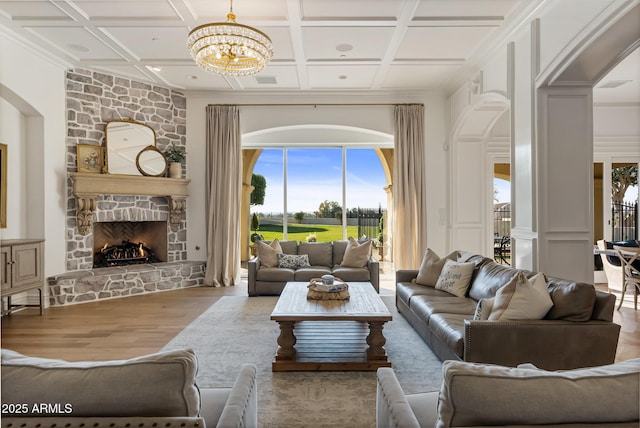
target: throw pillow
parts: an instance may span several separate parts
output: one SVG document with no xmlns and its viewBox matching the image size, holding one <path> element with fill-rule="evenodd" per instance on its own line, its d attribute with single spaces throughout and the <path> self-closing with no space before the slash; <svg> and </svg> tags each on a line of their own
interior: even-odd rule
<svg viewBox="0 0 640 428">
<path fill-rule="evenodd" d="M 372 241 L 369 240 L 360 244 L 352 237 L 350 237 L 345 252 L 345 254 L 340 266 L 347 267 L 360 268 L 366 266 L 370 258 Z"/>
<path fill-rule="evenodd" d="M 468 287 L 469 287 L 475 265 L 473 262 L 459 263 L 447 259 L 444 265 L 436 283 L 435 288 L 449 293 L 459 297 L 465 297 Z"/>
<path fill-rule="evenodd" d="M 488 320 L 494 304 L 494 298 L 485 298 L 478 301 L 474 315 L 474 320 Z"/>
<path fill-rule="evenodd" d="M 277 255 L 283 253 L 282 249 L 279 242 L 278 238 L 276 238 L 269 244 L 262 241 L 256 241 L 256 245 L 257 255 L 260 260 L 260 264 L 266 267 L 278 267 L 278 259 Z"/>
<path fill-rule="evenodd" d="M 295 269 L 303 267 L 310 267 L 309 258 L 307 254 L 300 255 L 278 254 L 278 268 L 288 268 Z"/>
<path fill-rule="evenodd" d="M 553 306 L 553 302 L 547 289 L 546 278 L 543 273 L 539 273 L 528 280 L 523 272 L 518 272 L 511 281 L 499 289 L 496 294 L 493 308 L 488 320 L 533 320 L 542 319 Z"/>
<path fill-rule="evenodd" d="M 422 260 L 415 282 L 418 284 L 435 287 L 438 279 L 446 260 L 456 261 L 459 254 L 459 252 L 455 251 L 443 258 L 440 258 L 435 252 L 428 248 Z"/>
</svg>

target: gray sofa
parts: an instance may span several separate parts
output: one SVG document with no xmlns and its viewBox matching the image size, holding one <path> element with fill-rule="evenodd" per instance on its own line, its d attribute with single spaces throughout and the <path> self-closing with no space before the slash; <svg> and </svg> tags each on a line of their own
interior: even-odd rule
<svg viewBox="0 0 640 428">
<path fill-rule="evenodd" d="M 198 388 L 195 382 L 197 363 L 195 354 L 189 349 L 162 352 L 132 359 L 94 362 L 71 362 L 25 356 L 10 350 L 2 349 L 1 383 L 2 391 L 2 427 L 10 428 L 21 427 L 95 427 L 224 427 L 228 428 L 257 427 L 257 399 L 256 366 L 243 364 L 233 385 L 226 388 Z"/>
<path fill-rule="evenodd" d="M 341 266 L 346 249 L 348 241 L 320 242 L 281 241 L 280 244 L 283 254 L 298 255 L 308 254 L 310 266 L 296 269 L 277 267 L 268 267 L 261 265 L 260 258 L 256 257 L 248 261 L 248 296 L 269 295 L 279 295 L 287 282 L 294 281 L 306 282 L 326 274 L 331 274 L 346 282 L 371 282 L 376 291 L 379 291 L 379 263 L 374 257 L 370 257 L 365 267 L 347 267 Z"/>
<path fill-rule="evenodd" d="M 522 363 L 533 363 L 538 367 L 550 370 L 565 369 L 610 364 L 615 358 L 620 328 L 618 324 L 613 323 L 615 296 L 595 290 L 594 285 L 548 277 L 546 285 L 554 305 L 542 319 L 509 321 L 497 320 L 473 320 L 479 300 L 495 297 L 497 290 L 510 281 L 519 270 L 498 264 L 492 259 L 467 253 L 458 258 L 458 262 L 471 262 L 475 263 L 470 286 L 465 297 L 458 297 L 440 290 L 414 282 L 418 274 L 418 270 L 400 270 L 396 272 L 396 303 L 398 310 L 408 321 L 441 360 L 459 360 L 497 364 L 514 367 Z M 528 279 L 533 276 L 534 272 L 522 271 Z"/>
<path fill-rule="evenodd" d="M 405 395 L 392 368 L 378 368 L 377 377 L 376 424 L 378 428 L 512 427 L 533 427 L 538 426 L 548 428 L 638 427 L 640 420 L 640 359 L 634 359 L 611 365 L 557 372 L 543 370 L 527 365 L 515 368 L 457 361 L 445 361 L 443 365 L 443 382 L 439 391 Z"/>
</svg>

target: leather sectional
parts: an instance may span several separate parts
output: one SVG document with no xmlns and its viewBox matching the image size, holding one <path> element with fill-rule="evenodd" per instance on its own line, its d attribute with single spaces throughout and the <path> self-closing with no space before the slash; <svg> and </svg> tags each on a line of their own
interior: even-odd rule
<svg viewBox="0 0 640 428">
<path fill-rule="evenodd" d="M 547 288 L 554 304 L 543 319 L 507 321 L 497 320 L 473 320 L 479 299 L 490 298 L 519 271 L 514 268 L 498 264 L 492 259 L 467 253 L 458 257 L 458 262 L 471 262 L 475 264 L 470 286 L 465 297 L 458 297 L 435 288 L 415 283 L 419 270 L 400 270 L 396 272 L 396 303 L 398 310 L 408 321 L 441 360 L 457 360 L 504 365 L 514 367 L 523 363 L 531 363 L 540 368 L 549 370 L 568 369 L 614 363 L 620 328 L 618 324 L 612 323 L 616 296 L 595 290 L 594 285 L 555 278 L 547 277 Z M 536 273 L 522 270 L 528 279 Z"/>
</svg>

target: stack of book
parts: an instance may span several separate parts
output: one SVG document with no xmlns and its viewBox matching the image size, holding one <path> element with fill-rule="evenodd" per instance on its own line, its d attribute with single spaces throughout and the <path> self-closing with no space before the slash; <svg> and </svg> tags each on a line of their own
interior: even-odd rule
<svg viewBox="0 0 640 428">
<path fill-rule="evenodd" d="M 348 284 L 340 280 L 336 280 L 331 284 L 324 284 L 321 279 L 312 279 L 308 287 L 307 299 L 312 300 L 349 300 L 350 294 L 349 296 Z"/>
<path fill-rule="evenodd" d="M 336 292 L 343 291 L 348 289 L 348 285 L 343 282 L 334 281 L 334 284 L 325 284 L 321 282 L 312 282 L 312 288 L 317 291 L 328 292 Z"/>
</svg>

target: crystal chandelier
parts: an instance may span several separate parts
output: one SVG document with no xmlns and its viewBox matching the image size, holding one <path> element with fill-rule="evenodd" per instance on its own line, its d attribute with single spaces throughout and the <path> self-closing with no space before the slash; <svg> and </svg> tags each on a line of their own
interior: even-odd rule
<svg viewBox="0 0 640 428">
<path fill-rule="evenodd" d="M 227 21 L 202 25 L 193 29 L 188 36 L 187 45 L 190 53 L 195 62 L 203 69 L 223 75 L 240 76 L 254 75 L 263 70 L 273 55 L 273 49 L 271 40 L 266 34 L 249 26 L 235 23 L 236 16 L 233 12 L 233 0 L 230 0 L 230 11 L 227 15 Z"/>
</svg>

